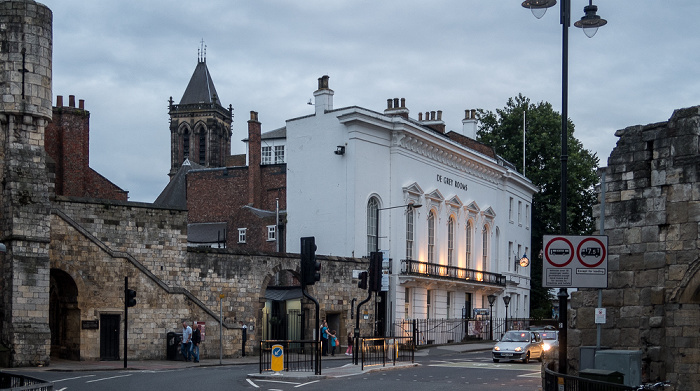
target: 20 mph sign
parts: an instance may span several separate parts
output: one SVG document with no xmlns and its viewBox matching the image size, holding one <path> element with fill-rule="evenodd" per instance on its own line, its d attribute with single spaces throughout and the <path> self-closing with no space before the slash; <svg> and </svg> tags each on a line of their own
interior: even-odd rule
<svg viewBox="0 0 700 391">
<path fill-rule="evenodd" d="M 607 252 L 608 236 L 566 236 L 546 235 L 544 239 L 543 252 L 544 256 L 543 269 L 543 287 L 559 288 L 607 288 Z"/>
</svg>

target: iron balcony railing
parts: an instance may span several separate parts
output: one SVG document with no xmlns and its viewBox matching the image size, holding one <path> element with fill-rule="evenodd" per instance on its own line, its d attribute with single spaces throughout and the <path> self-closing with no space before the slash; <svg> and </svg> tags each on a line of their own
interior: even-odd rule
<svg viewBox="0 0 700 391">
<path fill-rule="evenodd" d="M 500 274 L 476 270 L 419 261 L 409 259 L 401 260 L 402 265 L 401 270 L 401 274 L 406 275 L 418 276 L 444 279 L 454 281 L 470 282 L 477 283 L 501 286 L 506 286 L 506 276 Z"/>
</svg>

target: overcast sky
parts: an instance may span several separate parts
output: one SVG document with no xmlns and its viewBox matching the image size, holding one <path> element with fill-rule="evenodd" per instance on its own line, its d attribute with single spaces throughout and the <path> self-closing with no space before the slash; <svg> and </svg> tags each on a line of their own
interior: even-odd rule
<svg viewBox="0 0 700 391">
<path fill-rule="evenodd" d="M 76 96 L 91 114 L 90 166 L 128 192 L 132 201 L 152 202 L 167 184 L 170 161 L 168 98 L 179 101 L 196 65 L 201 39 L 205 42 L 207 64 L 223 106 L 234 105 L 233 153 L 243 153 L 250 110 L 259 112 L 264 132 L 284 126 L 286 120 L 314 112 L 308 104 L 320 76 L 328 74 L 336 108 L 355 105 L 378 111 L 385 110 L 387 98 L 405 98 L 411 117 L 417 118 L 419 112 L 442 110 L 447 130 L 460 130 L 465 108 L 493 110 L 504 107 L 507 99 L 521 93 L 535 102 L 546 101 L 561 111 L 562 30 L 557 4 L 539 21 L 517 1 L 495 0 L 293 0 L 200 0 L 196 1 L 134 0 L 105 1 L 44 0 L 54 14 L 53 95 Z M 582 16 L 586 0 L 573 0 L 569 45 L 569 116 L 576 126 L 575 136 L 605 164 L 617 141 L 614 131 L 633 125 L 666 121 L 675 109 L 700 104 L 700 0 L 597 0 L 598 14 L 609 22 L 591 40 L 572 24 Z"/>
</svg>

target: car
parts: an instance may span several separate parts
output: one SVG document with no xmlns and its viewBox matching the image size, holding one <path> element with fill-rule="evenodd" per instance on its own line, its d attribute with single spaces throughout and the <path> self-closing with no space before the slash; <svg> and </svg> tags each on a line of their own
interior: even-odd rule
<svg viewBox="0 0 700 391">
<path fill-rule="evenodd" d="M 492 351 L 492 356 L 493 362 L 497 363 L 501 360 L 520 360 L 524 363 L 528 363 L 532 359 L 537 359 L 541 362 L 545 354 L 544 343 L 539 333 L 534 331 L 524 330 L 512 330 L 506 332 L 501 339 L 497 342 Z"/>
<path fill-rule="evenodd" d="M 543 331 L 538 331 L 540 336 L 544 343 L 544 348 L 545 352 L 554 351 L 558 348 L 559 344 L 558 335 L 558 331 L 545 330 Z"/>
</svg>

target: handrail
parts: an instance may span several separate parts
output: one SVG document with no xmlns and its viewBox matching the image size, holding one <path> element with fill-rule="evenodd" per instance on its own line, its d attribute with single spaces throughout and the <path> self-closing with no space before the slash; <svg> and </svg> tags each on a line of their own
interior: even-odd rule
<svg viewBox="0 0 700 391">
<path fill-rule="evenodd" d="M 402 264 L 401 274 L 406 275 L 420 276 L 445 279 L 488 284 L 493 285 L 502 286 L 506 286 L 506 277 L 501 274 L 469 269 L 446 265 L 425 262 L 409 259 L 400 260 Z"/>
</svg>

